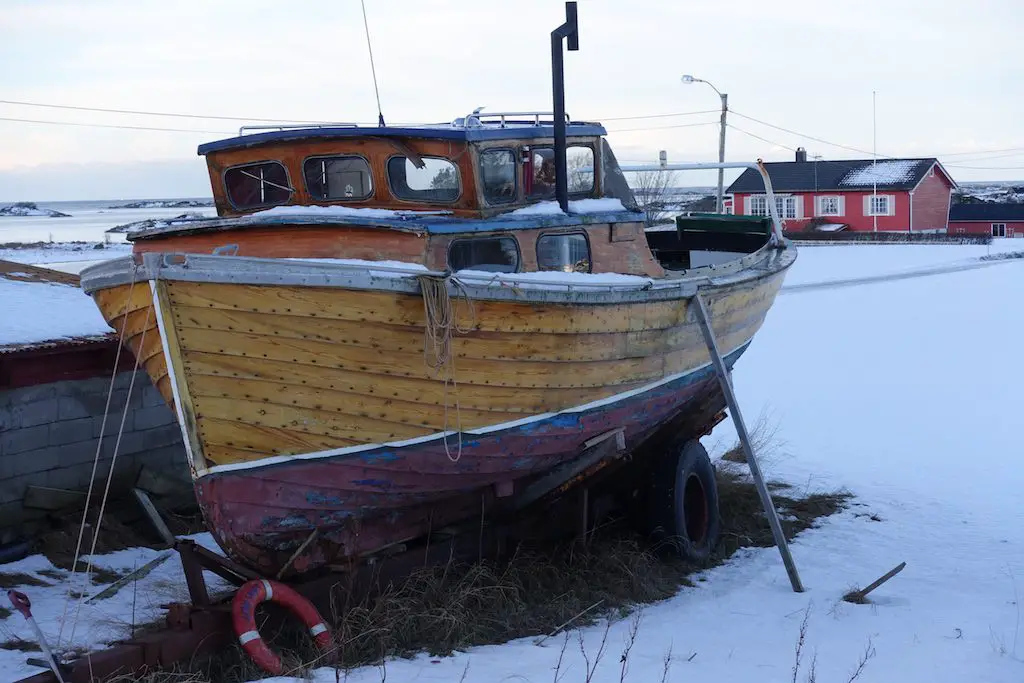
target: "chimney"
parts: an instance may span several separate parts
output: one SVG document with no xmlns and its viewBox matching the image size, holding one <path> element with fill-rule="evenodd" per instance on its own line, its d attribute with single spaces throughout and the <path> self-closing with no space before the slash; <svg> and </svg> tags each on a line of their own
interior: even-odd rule
<svg viewBox="0 0 1024 683">
<path fill-rule="evenodd" d="M 807 154 L 806 149 L 802 147 L 798 147 L 796 151 L 795 158 L 796 162 L 807 162 Z"/>
</svg>

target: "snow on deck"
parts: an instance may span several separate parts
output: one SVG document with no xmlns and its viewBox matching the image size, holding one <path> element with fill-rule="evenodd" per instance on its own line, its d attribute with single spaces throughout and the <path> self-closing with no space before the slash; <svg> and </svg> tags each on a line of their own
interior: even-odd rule
<svg viewBox="0 0 1024 683">
<path fill-rule="evenodd" d="M 839 186 L 869 186 L 874 184 L 883 185 L 897 185 L 909 182 L 915 177 L 915 172 L 920 162 L 912 160 L 892 160 L 870 164 L 846 174 L 839 182 Z"/>
<path fill-rule="evenodd" d="M 14 279 L 0 276 L 0 346 L 19 345 L 79 337 L 103 335 L 112 332 L 93 302 L 78 286 L 63 283 L 22 281 L 21 277 Z"/>
</svg>

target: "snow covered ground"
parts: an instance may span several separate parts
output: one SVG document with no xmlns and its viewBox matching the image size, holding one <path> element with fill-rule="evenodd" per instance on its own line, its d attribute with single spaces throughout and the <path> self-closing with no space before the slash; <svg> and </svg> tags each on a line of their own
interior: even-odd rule
<svg viewBox="0 0 1024 683">
<path fill-rule="evenodd" d="M 64 338 L 103 335 L 112 331 L 91 299 L 77 286 L 53 283 L 26 282 L 0 277 L 0 301 L 3 307 L 0 321 L 0 346 L 47 341 Z"/>
<path fill-rule="evenodd" d="M 858 681 L 915 683 L 1024 681 L 1024 640 L 1018 596 L 1024 594 L 1024 463 L 1020 458 L 1020 387 L 1024 385 L 1024 356 L 1018 349 L 1024 326 L 1019 310 L 1024 284 L 1024 260 L 1010 260 L 982 268 L 839 288 L 783 291 L 754 343 L 737 365 L 733 380 L 749 425 L 764 417 L 777 429 L 782 446 L 763 466 L 769 475 L 808 490 L 849 488 L 858 504 L 800 536 L 791 546 L 807 592 L 793 594 L 775 548 L 744 551 L 671 599 L 642 609 L 638 637 L 628 658 L 627 681 L 660 681 L 667 652 L 672 654 L 669 681 L 791 681 L 800 622 L 808 615 L 804 662 L 798 680 L 804 681 L 813 656 L 820 683 L 846 682 L 868 647 L 873 653 Z M 551 682 L 563 642 L 560 635 L 536 646 L 531 638 L 446 656 L 387 661 L 387 681 L 500 681 Z M 990 248 L 966 246 L 855 246 L 803 248 L 787 284 L 811 284 L 959 263 L 985 255 Z M 561 663 L 562 682 L 586 680 L 586 664 L 576 637 L 582 637 L 592 665 L 605 628 L 597 626 L 573 631 Z M 595 683 L 620 681 L 620 659 L 630 624 L 628 617 L 611 625 L 606 652 L 592 679 Z M 41 606 L 46 633 L 55 633 L 63 604 L 58 587 L 25 589 Z M 854 605 L 839 600 L 847 590 L 865 585 L 904 560 L 907 569 L 871 595 L 872 604 Z M 83 614 L 92 643 L 109 636 L 101 619 L 130 621 L 130 590 L 93 622 Z M 28 674 L 24 653 L 0 650 L 0 671 Z M 718 455 L 735 440 L 728 421 L 704 441 Z M 0 619 L 0 642 L 6 632 L 29 638 L 20 615 Z M 352 683 L 381 681 L 381 669 L 369 667 L 348 673 Z M 178 563 L 170 560 L 152 580 L 181 581 Z M 33 571 L 39 557 L 0 567 L 0 572 Z M 145 559 L 126 552 L 125 557 L 97 559 L 127 567 Z M 1024 248 L 1020 243 L 1002 239 L 991 246 L 991 253 Z M 313 680 L 335 683 L 335 671 L 321 668 Z M 138 596 L 148 595 L 150 584 L 139 583 Z"/>
<path fill-rule="evenodd" d="M 55 650 L 63 651 L 101 647 L 111 640 L 125 638 L 131 633 L 132 625 L 151 623 L 165 614 L 162 603 L 187 601 L 188 595 L 180 560 L 173 554 L 135 584 L 129 583 L 114 595 L 89 602 L 85 601 L 107 588 L 110 583 L 85 583 L 83 572 L 76 573 L 73 586 L 69 580 L 70 572 L 57 569 L 43 555 L 35 555 L 19 561 L 0 565 L 0 574 L 23 573 L 44 584 L 19 588 L 31 599 L 33 616 Z M 164 552 L 147 548 L 135 548 L 92 557 L 93 565 L 123 575 L 140 568 Z M 26 664 L 26 657 L 44 658 L 41 652 L 28 653 L 0 648 L 0 681 L 16 681 L 40 672 L 39 668 Z M 0 643 L 19 639 L 36 642 L 31 627 L 21 615 L 16 612 L 5 618 L 0 618 Z M 181 537 L 192 539 L 202 546 L 221 552 L 209 533 Z M 226 586 L 225 581 L 208 572 L 204 572 L 212 591 L 222 591 Z M 85 599 L 67 597 L 70 589 L 84 593 Z M 2 606 L 9 606 L 5 595 Z"/>
<path fill-rule="evenodd" d="M 66 218 L 55 218 L 28 216 L 21 217 L 7 216 L 0 217 L 0 244 L 16 242 L 81 241 L 102 242 L 105 238 L 105 231 L 118 225 L 146 219 L 168 219 L 182 214 L 182 208 L 160 208 L 116 209 L 100 206 L 91 206 L 87 208 L 68 210 L 72 215 Z M 209 216 L 215 216 L 216 210 L 210 207 L 188 209 Z M 112 234 L 106 237 L 114 242 L 124 242 L 123 234 Z"/>
</svg>

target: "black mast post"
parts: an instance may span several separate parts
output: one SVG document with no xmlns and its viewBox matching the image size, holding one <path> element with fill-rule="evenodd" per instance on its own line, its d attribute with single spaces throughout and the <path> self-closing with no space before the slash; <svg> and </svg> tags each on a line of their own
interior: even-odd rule
<svg viewBox="0 0 1024 683">
<path fill-rule="evenodd" d="M 556 177 L 556 198 L 563 212 L 568 212 L 568 193 L 566 147 L 566 118 L 565 114 L 562 39 L 567 38 L 567 50 L 578 51 L 577 2 L 566 2 L 566 22 L 551 33 L 554 128 L 554 150 Z"/>
</svg>

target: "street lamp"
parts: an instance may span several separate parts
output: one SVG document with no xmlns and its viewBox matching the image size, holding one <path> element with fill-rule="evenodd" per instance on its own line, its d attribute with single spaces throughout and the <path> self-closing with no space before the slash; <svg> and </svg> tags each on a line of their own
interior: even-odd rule
<svg viewBox="0 0 1024 683">
<path fill-rule="evenodd" d="M 713 84 L 706 80 L 695 77 L 689 74 L 684 74 L 681 78 L 682 84 L 705 83 L 711 87 L 719 95 L 721 102 L 720 135 L 719 140 L 719 162 L 724 164 L 725 144 L 726 118 L 728 108 L 728 95 L 719 91 Z M 718 172 L 717 213 L 723 213 L 724 179 L 724 170 L 720 168 Z"/>
</svg>

